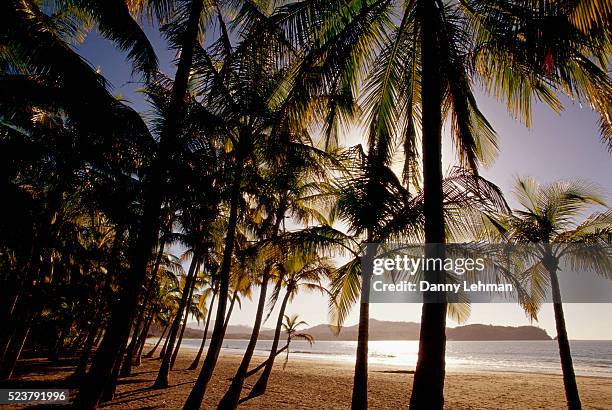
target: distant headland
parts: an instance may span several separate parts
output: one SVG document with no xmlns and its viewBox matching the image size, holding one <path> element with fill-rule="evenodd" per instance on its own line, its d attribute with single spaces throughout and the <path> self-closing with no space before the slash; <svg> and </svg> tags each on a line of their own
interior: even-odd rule
<svg viewBox="0 0 612 410">
<path fill-rule="evenodd" d="M 478 324 L 467 325 L 447 328 L 447 339 L 451 341 L 485 341 L 518 340 L 552 340 L 545 330 L 534 326 L 502 326 Z M 370 319 L 369 326 L 369 340 L 419 340 L 420 324 L 415 322 L 385 321 Z M 356 340 L 358 329 L 357 325 L 343 327 L 337 335 L 331 325 L 321 324 L 302 330 L 314 336 L 315 340 L 322 341 L 345 341 Z M 238 326 L 228 326 L 226 339 L 249 339 L 251 329 L 247 326 L 240 325 Z M 204 332 L 200 329 L 186 328 L 185 338 L 201 338 Z M 273 338 L 273 330 L 267 329 L 260 332 L 259 340 L 268 340 Z"/>
</svg>

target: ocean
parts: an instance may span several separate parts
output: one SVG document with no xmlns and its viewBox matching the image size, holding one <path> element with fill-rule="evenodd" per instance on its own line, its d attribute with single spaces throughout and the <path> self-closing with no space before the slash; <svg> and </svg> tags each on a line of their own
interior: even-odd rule
<svg viewBox="0 0 612 410">
<path fill-rule="evenodd" d="M 549 341 L 447 341 L 446 363 L 448 371 L 510 371 L 561 374 L 556 340 Z M 577 375 L 612 378 L 612 341 L 580 341 L 571 341 L 571 345 L 574 367 Z M 306 341 L 294 340 L 291 344 L 290 357 L 308 360 L 353 363 L 356 347 L 356 341 L 316 341 L 311 347 Z M 395 367 L 404 370 L 414 370 L 418 349 L 418 341 L 369 341 L 369 363 Z M 237 340 L 232 339 L 223 341 L 223 351 L 238 353 L 245 350 L 249 340 Z M 268 355 L 271 345 L 270 339 L 257 342 L 255 356 L 264 357 Z M 201 339 L 184 339 L 181 346 L 193 349 L 199 349 Z M 284 360 L 284 351 L 278 359 Z M 282 338 L 280 346 L 285 346 Z M 252 364 L 260 362 L 255 359 Z"/>
</svg>

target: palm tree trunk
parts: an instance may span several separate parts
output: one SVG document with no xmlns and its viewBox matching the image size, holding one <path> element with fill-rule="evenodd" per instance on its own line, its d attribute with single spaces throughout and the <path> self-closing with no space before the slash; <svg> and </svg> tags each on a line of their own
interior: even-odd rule
<svg viewBox="0 0 612 410">
<path fill-rule="evenodd" d="M 146 267 L 159 229 L 159 209 L 161 205 L 161 197 L 158 202 L 150 193 L 145 201 L 145 207 L 142 224 L 136 241 L 131 251 L 132 261 L 129 271 L 122 275 L 122 284 L 119 297 L 111 308 L 111 317 L 102 341 L 89 371 L 82 384 L 74 403 L 76 408 L 89 409 L 96 408 L 103 396 L 107 398 L 111 396 L 116 385 L 116 376 L 119 372 L 117 361 L 122 358 L 132 325 L 139 297 L 141 287 L 146 277 Z M 118 265 L 115 261 L 115 266 L 109 270 L 117 275 Z"/>
<path fill-rule="evenodd" d="M 422 69 L 422 145 L 425 229 L 425 243 L 430 244 L 443 244 L 445 240 L 445 226 L 443 210 L 441 133 L 442 125 L 441 107 L 442 81 L 440 70 L 440 43 L 438 38 L 440 29 L 440 2 L 429 0 L 421 0 L 418 6 L 420 10 L 422 43 L 421 47 Z M 446 337 L 445 332 L 447 307 L 445 301 L 438 299 L 440 295 L 434 295 L 435 300 L 425 299 L 422 309 L 419 350 L 410 403 L 410 409 L 442 409 L 444 404 L 445 352 Z M 443 257 L 443 251 L 440 246 L 426 246 L 425 257 Z M 430 281 L 441 283 L 444 279 L 444 272 L 433 271 L 428 274 Z"/>
<path fill-rule="evenodd" d="M 157 278 L 157 274 L 160 266 L 163 255 L 165 244 L 164 239 L 161 239 L 158 247 L 158 251 L 153 269 L 147 286 L 145 295 L 143 299 L 140 311 L 135 324 L 134 336 L 128 346 L 120 373 L 120 377 L 126 377 L 131 375 L 134 355 L 139 338 L 140 334 L 148 304 L 153 292 Z"/>
<path fill-rule="evenodd" d="M 159 213 L 160 201 L 148 206 L 150 208 L 155 206 L 156 210 L 149 209 L 145 212 L 144 225 L 134 249 L 134 258 L 130 270 L 124 277 L 125 282 L 122 287 L 120 297 L 113 307 L 110 321 L 105 334 L 89 372 L 75 400 L 75 408 L 92 409 L 97 407 L 106 386 L 113 376 L 113 368 L 125 342 L 129 336 L 130 329 L 136 309 L 141 286 L 145 278 L 146 268 L 151 250 L 154 242 L 153 238 L 157 235 L 159 220 L 155 215 Z"/>
<path fill-rule="evenodd" d="M 108 299 L 111 289 L 111 284 L 112 280 L 111 275 L 117 273 L 116 272 L 107 272 L 104 281 L 103 289 L 98 302 L 99 307 L 94 318 L 91 329 L 78 365 L 70 378 L 74 380 L 79 380 L 86 375 L 87 367 L 92 352 L 97 345 L 101 337 L 104 330 L 103 322 L 105 310 L 107 309 Z M 121 224 L 115 228 L 115 237 L 113 241 L 111 252 L 112 264 L 113 267 L 117 266 L 116 259 L 119 255 L 119 249 L 121 242 L 121 238 L 126 230 Z"/>
<path fill-rule="evenodd" d="M 169 335 L 168 335 L 165 340 L 164 344 L 162 347 L 162 349 L 159 354 L 158 359 L 162 359 L 165 355 L 168 345 L 169 339 Z"/>
<path fill-rule="evenodd" d="M 13 328 L 15 324 L 15 318 L 11 317 L 8 321 L 3 324 L 4 329 L 3 333 L 1 337 L 2 339 L 0 342 L 0 369 L 4 368 L 4 363 L 8 352 L 9 352 L 15 329 Z"/>
<path fill-rule="evenodd" d="M 358 337 L 354 375 L 354 379 L 351 406 L 353 410 L 359 409 L 364 410 L 368 408 L 368 352 L 369 330 L 369 298 L 370 282 L 371 278 L 368 274 L 364 274 L 367 270 L 362 270 L 362 280 L 360 300 L 360 308 L 358 330 Z M 370 265 L 370 261 L 374 256 L 376 250 L 372 244 L 374 241 L 371 235 L 371 230 L 368 231 L 366 242 L 367 244 L 365 258 L 365 263 Z"/>
<path fill-rule="evenodd" d="M 284 297 L 280 308 L 277 320 L 273 342 L 271 347 L 271 351 L 265 368 L 261 375 L 250 392 L 248 398 L 256 397 L 265 393 L 267 385 L 274 363 L 277 353 L 278 343 L 279 343 L 283 320 L 287 304 L 290 296 L 290 292 L 287 292 Z"/>
<path fill-rule="evenodd" d="M 562 303 L 560 288 L 558 280 L 556 264 L 545 263 L 550 275 L 553 298 L 553 305 L 557 334 L 557 338 L 565 391 L 568 409 L 573 410 L 581 410 L 581 401 L 579 395 L 573 364 L 568 336 L 567 333 Z"/>
<path fill-rule="evenodd" d="M 41 257 L 40 246 L 35 246 L 30 257 L 29 267 L 26 271 L 26 275 L 28 280 L 23 282 L 22 297 L 16 298 L 12 309 L 10 321 L 2 326 L 3 334 L 1 350 L 2 358 L 0 362 L 0 380 L 7 380 L 11 378 L 24 345 L 29 334 L 32 319 L 40 312 L 42 308 L 40 299 L 32 295 L 36 292 L 36 287 L 28 282 L 39 277 L 43 269 L 41 266 L 42 262 L 38 259 Z"/>
<path fill-rule="evenodd" d="M 75 354 L 77 350 L 81 350 L 83 349 L 86 342 L 90 335 L 90 331 L 81 331 L 78 336 L 72 340 L 66 348 L 66 352 L 70 355 L 74 355 Z"/>
<path fill-rule="evenodd" d="M 111 376 L 108 381 L 102 393 L 101 402 L 108 402 L 113 400 L 116 390 L 117 382 L 119 377 L 119 373 L 121 368 L 122 358 L 124 356 L 127 346 L 127 339 L 125 339 L 118 356 L 116 360 L 112 369 Z"/>
<path fill-rule="evenodd" d="M 141 324 L 144 319 L 145 311 L 144 301 L 134 324 L 133 323 L 134 329 L 132 336 L 128 345 L 121 365 L 120 366 L 119 377 L 126 377 L 131 375 L 132 365 L 132 358 L 140 333 Z"/>
<path fill-rule="evenodd" d="M 363 289 L 362 291 L 362 299 L 360 305 L 358 332 L 358 337 L 354 378 L 351 406 L 352 410 L 363 409 L 367 409 L 368 405 L 367 400 L 368 378 L 368 341 L 369 319 L 369 303 L 363 297 Z"/>
<path fill-rule="evenodd" d="M 136 355 L 133 362 L 133 366 L 139 367 L 142 363 L 142 354 L 151 325 L 153 321 L 154 312 L 151 312 L 147 320 L 144 328 L 141 334 Z"/>
<path fill-rule="evenodd" d="M 7 380 L 11 378 L 24 345 L 30 330 L 30 322 L 28 319 L 27 322 L 20 325 L 11 339 L 10 343 L 7 348 L 2 365 L 0 369 L 0 380 Z"/>
<path fill-rule="evenodd" d="M 242 360 L 229 388 L 219 403 L 217 408 L 221 410 L 237 408 L 241 393 L 249 366 L 255 349 L 264 315 L 266 296 L 269 279 L 269 273 L 270 267 L 266 266 L 262 280 L 255 321 L 249 342 Z"/>
<path fill-rule="evenodd" d="M 204 349 L 207 338 L 208 331 L 211 315 L 212 317 L 212 311 L 216 295 L 216 292 L 213 291 L 213 293 L 209 307 L 203 336 L 200 348 L 194 360 L 188 369 L 189 370 L 193 370 L 197 369 L 200 360 Z"/>
<path fill-rule="evenodd" d="M 12 317 L 10 319 L 4 322 L 3 321 L 5 329 L 0 336 L 0 367 L 3 366 L 5 355 L 8 350 L 12 336 L 12 332 L 8 329 L 11 325 Z"/>
<path fill-rule="evenodd" d="M 94 319 L 82 352 L 78 365 L 73 373 L 69 378 L 77 380 L 83 377 L 86 373 L 88 362 L 94 347 L 95 341 L 102 323 L 102 319 L 104 308 L 102 305 L 98 310 Z"/>
<path fill-rule="evenodd" d="M 11 339 L 11 333 L 10 328 L 14 318 L 13 316 L 20 296 L 20 292 L 19 290 L 22 286 L 17 281 L 8 279 L 8 281 L 3 281 L 4 287 L 2 291 L 0 299 L 2 306 L 2 316 L 0 321 L 3 325 L 0 331 L 0 364 L 3 363 L 4 357 Z"/>
<path fill-rule="evenodd" d="M 157 378 L 152 387 L 155 389 L 166 388 L 169 384 L 169 374 L 171 367 L 171 363 L 173 351 L 183 316 L 183 313 L 186 309 L 191 291 L 192 283 L 195 282 L 195 276 L 201 255 L 199 249 L 196 247 L 186 279 L 180 303 L 169 334 L 167 345 L 158 374 Z"/>
<path fill-rule="evenodd" d="M 28 295 L 33 292 L 32 280 L 36 278 L 40 275 L 41 268 L 42 244 L 43 240 L 39 238 L 34 238 L 30 256 L 20 279 L 13 290 L 8 291 L 12 296 L 7 300 L 5 314 L 7 320 L 2 322 L 2 326 L 0 326 L 0 374 L 12 374 L 20 353 L 20 349 L 17 353 L 17 357 L 13 358 L 15 351 L 15 346 L 20 344 L 16 337 L 20 333 L 19 330 L 29 319 L 28 312 L 31 308 Z M 4 380 L 1 375 L 0 380 Z"/>
<path fill-rule="evenodd" d="M 245 136 L 243 136 L 237 148 L 237 158 L 231 193 L 230 208 L 227 231 L 224 244 L 224 250 L 222 263 L 219 275 L 220 286 L 219 295 L 219 303 L 217 309 L 214 327 L 206 357 L 203 366 L 197 379 L 183 407 L 186 410 L 199 410 L 209 381 L 216 365 L 224 336 L 224 328 L 225 313 L 229 289 L 230 274 L 238 216 L 238 211 L 242 180 L 242 169 L 244 164 L 245 148 Z"/>
<path fill-rule="evenodd" d="M 173 350 L 170 361 L 170 370 L 173 370 L 175 361 L 178 355 L 186 327 L 189 314 L 189 310 L 187 309 L 186 308 L 185 313 L 181 327 L 181 329 L 178 336 L 177 341 Z"/>
<path fill-rule="evenodd" d="M 97 348 L 98 347 L 103 336 L 105 331 L 104 330 L 104 326 L 101 326 L 96 336 L 96 338 L 94 342 L 94 346 Z"/>
<path fill-rule="evenodd" d="M 48 360 L 52 362 L 58 361 L 60 357 L 61 351 L 61 349 L 63 345 L 64 334 L 64 330 L 63 329 L 59 329 L 59 331 L 53 344 L 50 348 L 48 354 Z"/>
<path fill-rule="evenodd" d="M 2 326 L 0 326 L 0 368 L 3 368 L 7 354 L 10 350 L 11 342 L 12 341 L 21 318 L 18 314 L 20 302 L 23 297 L 21 288 L 24 287 L 25 278 L 14 286 L 9 285 L 8 283 L 6 292 L 3 296 L 3 301 L 5 301 L 3 309 Z"/>
<path fill-rule="evenodd" d="M 259 365 L 254 368 L 246 373 L 247 378 L 251 376 L 256 373 L 267 365 L 272 358 L 272 354 L 271 356 Z M 276 351 L 273 356 L 274 358 L 284 351 L 290 346 L 286 345 L 284 347 Z"/>
<path fill-rule="evenodd" d="M 184 334 L 186 328 L 189 315 L 189 306 L 191 305 L 196 283 L 195 276 L 192 281 L 191 286 L 189 292 L 189 296 L 185 310 L 185 314 L 183 323 L 179 337 L 171 359 L 170 366 L 170 370 L 172 370 L 180 349 Z M 196 269 L 196 273 L 199 269 L 199 263 Z"/>
<path fill-rule="evenodd" d="M 283 370 L 288 362 L 289 358 L 290 349 L 289 348 L 291 339 L 289 336 L 287 339 L 287 344 L 286 355 L 285 362 L 283 366 Z"/>
<path fill-rule="evenodd" d="M 160 337 L 155 345 L 145 356 L 146 358 L 152 357 L 159 346 L 161 342 L 164 337 L 170 326 L 170 322 L 169 324 L 165 326 Z"/>
<path fill-rule="evenodd" d="M 225 333 L 229 324 L 230 319 L 232 314 L 235 303 L 238 297 L 238 292 L 236 291 L 235 290 L 231 300 L 230 305 L 225 318 L 224 325 L 224 329 L 223 331 L 225 335 Z"/>
</svg>

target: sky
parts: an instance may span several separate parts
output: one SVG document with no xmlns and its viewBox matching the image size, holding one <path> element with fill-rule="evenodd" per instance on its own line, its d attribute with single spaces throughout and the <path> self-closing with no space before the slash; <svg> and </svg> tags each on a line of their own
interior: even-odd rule
<svg viewBox="0 0 612 410">
<path fill-rule="evenodd" d="M 499 135 L 500 154 L 491 168 L 480 171 L 482 175 L 499 186 L 505 194 L 511 206 L 516 206 L 510 195 L 513 184 L 517 176 L 530 176 L 543 183 L 566 179 L 579 179 L 595 183 L 602 189 L 608 202 L 612 203 L 612 157 L 600 140 L 596 115 L 590 109 L 563 98 L 565 109 L 560 116 L 542 104 L 536 104 L 533 111 L 533 123 L 530 129 L 510 117 L 504 105 L 478 91 L 477 95 L 478 105 Z M 143 112 L 147 110 L 142 98 L 136 91 L 139 85 L 131 73 L 131 67 L 121 52 L 117 51 L 113 44 L 92 32 L 83 44 L 76 46 L 77 50 L 93 67 L 98 68 L 111 84 L 113 93 L 127 100 L 136 110 Z M 596 340 L 612 338 L 612 304 L 564 304 L 568 336 L 572 339 Z M 544 328 L 552 338 L 556 335 L 552 305 L 543 305 L 537 322 L 531 322 L 517 304 L 473 304 L 467 324 L 476 323 L 511 326 L 534 325 Z M 312 294 L 299 294 L 286 309 L 288 314 L 296 313 L 311 326 L 327 322 L 329 304 L 324 296 Z M 416 304 L 371 304 L 370 317 L 380 320 L 420 322 L 421 306 Z M 147 27 L 145 31 L 156 49 L 162 71 L 169 76 L 174 75 L 173 56 L 155 28 Z M 235 309 L 230 321 L 232 325 L 249 325 L 253 322 L 258 294 L 256 289 L 250 301 L 244 301 L 240 310 Z M 445 167 L 449 168 L 454 157 L 452 143 L 446 138 L 443 153 Z M 346 144 L 350 146 L 363 141 L 357 126 L 344 136 Z M 345 325 L 352 325 L 358 322 L 358 309 L 354 308 Z M 276 309 L 264 325 L 273 328 L 277 314 Z M 449 326 L 458 325 L 449 320 Z"/>
</svg>

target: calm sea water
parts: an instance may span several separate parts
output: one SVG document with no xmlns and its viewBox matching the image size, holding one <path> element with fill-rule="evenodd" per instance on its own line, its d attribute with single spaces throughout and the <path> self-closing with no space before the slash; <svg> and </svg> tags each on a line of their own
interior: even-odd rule
<svg viewBox="0 0 612 410">
<path fill-rule="evenodd" d="M 448 341 L 446 359 L 448 370 L 491 371 L 516 371 L 561 374 L 556 341 Z M 612 379 L 612 341 L 571 341 L 571 347 L 576 375 L 608 377 Z M 354 362 L 356 341 L 317 341 L 311 347 L 306 341 L 291 341 L 291 357 L 309 360 L 341 362 Z M 370 363 L 392 366 L 408 370 L 414 370 L 418 349 L 418 341 L 370 341 L 369 346 Z M 225 351 L 238 353 L 245 350 L 248 340 L 224 340 L 223 347 Z M 267 356 L 271 347 L 271 341 L 263 341 L 257 343 L 255 356 Z M 197 349 L 202 341 L 198 339 L 184 339 L 182 346 Z"/>
</svg>

